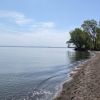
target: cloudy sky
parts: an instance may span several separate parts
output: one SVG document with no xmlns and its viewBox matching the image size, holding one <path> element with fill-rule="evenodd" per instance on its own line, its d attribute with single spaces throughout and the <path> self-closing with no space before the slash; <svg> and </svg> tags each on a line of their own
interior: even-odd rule
<svg viewBox="0 0 100 100">
<path fill-rule="evenodd" d="M 79 27 L 85 19 L 95 19 L 98 21 L 100 18 L 100 12 L 99 14 L 100 6 L 100 0 L 0 0 L 0 46 L 4 45 L 9 46 L 13 45 L 18 46 L 19 44 L 19 46 L 23 45 L 28 46 L 32 45 L 33 46 L 65 46 L 66 41 L 70 38 L 69 35 L 69 31 L 70 31 L 76 27 Z"/>
</svg>

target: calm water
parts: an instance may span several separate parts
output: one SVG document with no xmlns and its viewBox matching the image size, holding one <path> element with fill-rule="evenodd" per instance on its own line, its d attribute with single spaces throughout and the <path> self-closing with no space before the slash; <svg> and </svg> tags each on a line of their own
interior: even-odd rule
<svg viewBox="0 0 100 100">
<path fill-rule="evenodd" d="M 80 52 L 73 52 L 75 51 L 70 49 L 64 48 L 36 48 L 12 47 L 0 47 L 0 100 L 51 100 L 51 99 L 55 94 L 59 88 L 62 82 L 68 78 L 68 74 L 74 67 L 81 60 L 85 59 L 89 57 L 89 53 L 84 52 L 78 53 Z"/>
</svg>

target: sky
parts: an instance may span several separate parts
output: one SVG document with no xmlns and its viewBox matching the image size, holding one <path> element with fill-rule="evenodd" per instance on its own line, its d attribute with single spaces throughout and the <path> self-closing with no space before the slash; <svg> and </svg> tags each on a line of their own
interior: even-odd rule
<svg viewBox="0 0 100 100">
<path fill-rule="evenodd" d="M 94 19 L 98 21 L 100 20 L 100 12 L 99 14 L 100 6 L 100 0 L 0 0 L 0 46 L 62 46 L 66 46 L 66 40 L 67 42 L 70 38 L 69 32 L 75 28 L 80 26 L 83 22 L 85 20 L 90 19 Z"/>
</svg>

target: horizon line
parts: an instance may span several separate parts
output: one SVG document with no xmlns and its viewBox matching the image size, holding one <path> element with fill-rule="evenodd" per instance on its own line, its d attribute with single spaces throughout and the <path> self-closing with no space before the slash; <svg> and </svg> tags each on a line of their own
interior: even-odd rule
<svg viewBox="0 0 100 100">
<path fill-rule="evenodd" d="M 24 47 L 37 48 L 67 48 L 67 46 L 0 46 L 1 47 Z"/>
</svg>

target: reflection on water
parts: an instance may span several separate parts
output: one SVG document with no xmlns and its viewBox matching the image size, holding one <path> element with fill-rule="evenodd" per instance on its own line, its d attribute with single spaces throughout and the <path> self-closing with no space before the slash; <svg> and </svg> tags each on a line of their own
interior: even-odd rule
<svg viewBox="0 0 100 100">
<path fill-rule="evenodd" d="M 72 62 L 76 61 L 83 60 L 90 57 L 88 56 L 90 55 L 89 52 L 85 51 L 87 52 L 81 51 L 77 51 L 73 52 L 71 51 L 67 51 L 67 53 L 68 57 L 72 60 L 70 61 L 74 61 Z"/>
<path fill-rule="evenodd" d="M 65 48 L 20 48 L 3 47 L 1 48 L 0 49 L 0 100 L 51 100 L 51 99 L 55 94 L 60 87 L 61 83 L 68 78 L 68 75 L 73 68 L 79 63 L 80 63 L 80 60 L 83 60 L 89 57 L 89 53 L 87 52 L 75 52 L 74 50 Z"/>
</svg>

